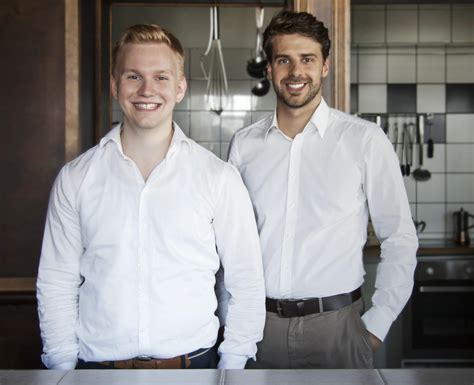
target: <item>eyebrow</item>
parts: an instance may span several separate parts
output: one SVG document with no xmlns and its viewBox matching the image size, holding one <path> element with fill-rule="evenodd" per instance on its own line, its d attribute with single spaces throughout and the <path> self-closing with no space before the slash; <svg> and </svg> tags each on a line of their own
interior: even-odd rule
<svg viewBox="0 0 474 385">
<path fill-rule="evenodd" d="M 303 53 L 298 55 L 300 57 L 317 57 L 317 55 L 313 53 Z M 282 58 L 289 58 L 290 56 L 291 55 L 283 54 L 277 54 L 279 55 L 275 55 L 275 59 Z"/>
<path fill-rule="evenodd" d="M 139 74 L 141 74 L 141 71 L 133 68 L 124 68 L 122 72 L 123 73 L 131 72 Z M 172 74 L 173 71 L 171 69 L 168 69 L 164 70 L 159 70 L 153 73 L 156 74 Z"/>
</svg>

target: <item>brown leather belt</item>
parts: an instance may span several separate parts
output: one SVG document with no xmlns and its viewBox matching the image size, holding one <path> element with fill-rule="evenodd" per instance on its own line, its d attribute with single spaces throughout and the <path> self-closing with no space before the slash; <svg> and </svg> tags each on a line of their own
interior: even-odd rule
<svg viewBox="0 0 474 385">
<path fill-rule="evenodd" d="M 147 356 L 139 356 L 131 359 L 114 361 L 108 361 L 98 362 L 98 364 L 118 369 L 183 369 L 188 368 L 191 364 L 191 359 L 195 357 L 199 356 L 208 352 L 210 348 L 203 348 L 187 354 L 167 359 L 160 359 Z"/>
<path fill-rule="evenodd" d="M 283 300 L 268 298 L 266 298 L 266 310 L 278 314 L 281 318 L 299 317 L 309 315 L 311 314 L 337 310 L 346 307 L 361 298 L 361 289 L 359 288 L 351 292 L 322 298 L 312 298 L 301 300 Z"/>
</svg>

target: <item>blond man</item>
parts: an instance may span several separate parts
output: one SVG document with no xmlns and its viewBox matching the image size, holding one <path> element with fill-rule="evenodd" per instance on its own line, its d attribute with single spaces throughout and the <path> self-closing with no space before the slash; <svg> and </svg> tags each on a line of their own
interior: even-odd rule
<svg viewBox="0 0 474 385">
<path fill-rule="evenodd" d="M 37 288 L 41 333 L 44 345 L 43 364 L 52 369 L 94 368 L 216 368 L 217 355 L 214 348 L 220 323 L 216 316 L 215 274 L 221 264 L 225 270 L 225 287 L 231 296 L 225 325 L 224 340 L 219 348 L 219 368 L 243 368 L 249 358 L 255 357 L 257 342 L 261 339 L 264 321 L 264 287 L 259 240 L 249 196 L 236 170 L 187 138 L 172 118 L 175 105 L 183 99 L 186 89 L 183 48 L 177 38 L 157 25 L 138 25 L 127 28 L 114 47 L 111 89 L 123 112 L 123 122 L 115 127 L 94 147 L 63 167 L 56 180 L 51 193 L 38 276 Z"/>
</svg>

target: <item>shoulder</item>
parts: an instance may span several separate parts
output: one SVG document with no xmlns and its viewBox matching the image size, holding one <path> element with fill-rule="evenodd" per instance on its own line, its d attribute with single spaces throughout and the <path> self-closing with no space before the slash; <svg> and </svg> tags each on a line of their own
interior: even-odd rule
<svg viewBox="0 0 474 385">
<path fill-rule="evenodd" d="M 234 135 L 232 141 L 235 145 L 235 142 L 240 142 L 248 140 L 256 140 L 264 138 L 269 127 L 272 121 L 273 115 L 273 111 L 263 118 L 255 122 L 248 126 L 242 128 L 237 131 Z"/>
<path fill-rule="evenodd" d="M 96 155 L 100 150 L 99 144 L 90 149 L 80 155 L 71 161 L 65 164 L 60 171 L 57 179 L 61 181 L 70 183 L 77 188 L 88 172 L 91 166 Z"/>
<path fill-rule="evenodd" d="M 200 169 L 206 176 L 211 177 L 221 173 L 227 166 L 227 163 L 221 159 L 214 153 L 191 139 L 188 139 L 187 142 L 189 158 L 188 159 L 193 165 L 194 169 Z"/>
<path fill-rule="evenodd" d="M 387 138 L 381 127 L 374 123 L 356 116 L 331 108 L 330 111 L 330 120 L 334 127 L 339 130 L 352 137 L 358 137 L 364 144 L 373 140 L 382 140 L 386 142 Z"/>
</svg>

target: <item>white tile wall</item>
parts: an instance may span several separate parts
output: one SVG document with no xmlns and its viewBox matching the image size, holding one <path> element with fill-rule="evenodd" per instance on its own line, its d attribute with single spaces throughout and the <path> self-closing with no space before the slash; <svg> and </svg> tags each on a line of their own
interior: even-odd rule
<svg viewBox="0 0 474 385">
<path fill-rule="evenodd" d="M 363 5 L 355 7 L 352 14 L 352 34 L 355 42 L 366 43 L 381 43 L 385 42 L 385 11 L 384 6 L 376 5 L 367 6 Z"/>
<path fill-rule="evenodd" d="M 209 111 L 192 111 L 190 116 L 191 122 L 190 136 L 193 140 L 200 141 L 206 141 L 210 142 L 214 141 L 219 142 L 220 140 L 220 117 L 213 112 Z"/>
<path fill-rule="evenodd" d="M 387 83 L 417 83 L 417 113 L 433 113 L 444 114 L 446 110 L 446 83 L 474 83 L 474 4 L 462 4 L 386 5 L 373 11 L 378 13 L 379 20 L 368 23 L 370 7 L 354 6 L 352 60 L 358 62 L 357 71 L 351 70 L 351 82 L 358 85 L 359 113 L 384 113 L 386 104 L 383 74 L 374 69 L 384 60 L 373 55 L 376 50 L 387 50 Z M 435 143 L 433 159 L 426 158 L 428 146 L 424 145 L 424 168 L 432 172 L 432 178 L 426 182 L 417 182 L 411 177 L 405 177 L 404 181 L 414 217 L 427 222 L 427 228 L 419 237 L 424 238 L 443 238 L 452 234 L 452 212 L 462 207 L 474 213 L 474 114 L 452 114 L 446 114 L 446 143 Z M 397 119 L 401 128 L 406 117 L 389 116 L 391 127 Z M 414 150 L 415 169 L 417 165 L 417 145 Z M 370 32 L 370 24 L 377 26 Z M 414 56 L 416 61 L 405 60 Z"/>
<path fill-rule="evenodd" d="M 439 49 L 418 49 L 419 54 L 417 56 L 417 83 L 446 83 L 446 59 L 444 47 Z"/>
<path fill-rule="evenodd" d="M 474 54 L 447 54 L 447 83 L 474 83 Z"/>
<path fill-rule="evenodd" d="M 221 114 L 221 142 L 229 142 L 236 131 L 243 127 L 247 126 L 251 124 L 251 114 L 249 111 L 245 111 L 229 112 L 226 111 Z"/>
<path fill-rule="evenodd" d="M 354 48 L 351 53 L 350 60 L 350 75 L 351 83 L 358 83 L 358 52 L 356 52 L 357 48 Z"/>
<path fill-rule="evenodd" d="M 418 40 L 418 24 L 417 5 L 390 5 L 386 7 L 387 31 L 387 43 L 416 43 Z"/>
<path fill-rule="evenodd" d="M 251 100 L 250 91 L 252 87 L 252 82 L 249 80 L 228 80 L 229 96 L 229 101 L 226 110 L 233 111 L 247 111 L 251 110 Z"/>
<path fill-rule="evenodd" d="M 417 182 L 417 202 L 420 203 L 434 202 L 439 203 L 444 203 L 446 199 L 446 178 L 445 174 L 433 174 L 432 172 L 431 178 L 427 181 Z"/>
<path fill-rule="evenodd" d="M 448 143 L 460 143 L 469 142 L 474 143 L 474 114 L 446 114 L 446 139 Z"/>
<path fill-rule="evenodd" d="M 474 173 L 474 153 L 472 144 L 446 144 L 447 150 L 446 152 L 447 156 L 447 172 L 469 172 Z"/>
<path fill-rule="evenodd" d="M 223 56 L 226 70 L 226 74 L 228 79 L 239 80 L 248 80 L 249 76 L 246 69 L 248 61 L 255 57 L 255 50 L 252 50 L 244 48 L 223 48 Z"/>
<path fill-rule="evenodd" d="M 210 110 L 205 100 L 207 87 L 207 80 L 194 80 L 192 79 L 188 81 L 188 92 L 190 95 L 190 109 L 194 111 L 197 110 Z"/>
<path fill-rule="evenodd" d="M 266 95 L 261 97 L 253 95 L 252 94 L 251 98 L 252 111 L 274 111 L 276 104 L 276 96 L 272 85 L 270 89 Z M 252 81 L 251 86 L 252 87 L 258 82 L 256 81 Z"/>
<path fill-rule="evenodd" d="M 446 170 L 446 158 L 445 154 L 446 150 L 445 148 L 446 144 L 434 144 L 433 158 L 429 158 L 425 155 L 427 155 L 427 145 L 425 144 L 423 148 L 424 154 L 425 156 L 423 160 L 423 168 L 427 169 L 433 173 L 444 173 Z M 414 150 L 414 156 L 417 160 L 418 149 L 417 145 Z"/>
<path fill-rule="evenodd" d="M 407 194 L 408 199 L 410 203 L 416 203 L 416 181 L 411 177 L 407 177 L 403 178 Z"/>
<path fill-rule="evenodd" d="M 452 10 L 452 41 L 457 43 L 474 42 L 474 4 L 454 4 Z"/>
<path fill-rule="evenodd" d="M 387 60 L 386 49 L 382 48 L 381 49 L 359 50 L 359 65 L 358 67 L 359 71 L 358 78 L 360 83 L 385 83 L 387 78 Z"/>
<path fill-rule="evenodd" d="M 443 42 L 447 43 L 451 41 L 451 36 L 450 23 L 446 23 L 446 15 L 449 15 L 450 11 L 450 5 L 437 5 L 432 4 L 428 5 L 419 5 L 419 42 L 428 43 L 438 43 Z"/>
<path fill-rule="evenodd" d="M 458 202 L 474 202 L 474 174 L 447 174 L 447 201 L 451 203 Z"/>
<path fill-rule="evenodd" d="M 388 83 L 416 83 L 416 55 L 412 54 L 388 54 Z"/>
<path fill-rule="evenodd" d="M 270 111 L 252 111 L 251 116 L 251 122 L 254 123 L 274 113 L 273 111 L 269 112 Z"/>
<path fill-rule="evenodd" d="M 422 220 L 426 222 L 426 227 L 423 233 L 419 234 L 419 238 L 431 238 L 436 237 L 437 234 L 440 237 L 444 237 L 446 229 L 446 211 L 444 203 L 423 203 L 421 204 L 417 204 L 417 220 Z"/>
<path fill-rule="evenodd" d="M 229 160 L 228 159 L 229 145 L 231 143 L 225 142 L 221 142 L 220 157 L 225 161 Z"/>
<path fill-rule="evenodd" d="M 372 85 L 361 84 L 358 88 L 359 110 L 360 113 L 385 113 L 387 110 L 387 88 L 386 84 Z"/>
<path fill-rule="evenodd" d="M 184 133 L 189 137 L 190 135 L 190 112 L 188 111 L 175 111 L 173 115 L 173 119 L 179 126 Z"/>
<path fill-rule="evenodd" d="M 444 84 L 417 84 L 417 113 L 444 113 L 446 110 L 446 96 L 445 92 L 446 88 Z"/>
</svg>

